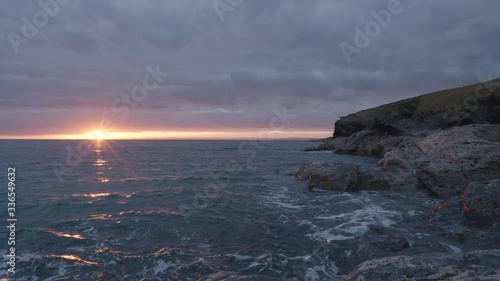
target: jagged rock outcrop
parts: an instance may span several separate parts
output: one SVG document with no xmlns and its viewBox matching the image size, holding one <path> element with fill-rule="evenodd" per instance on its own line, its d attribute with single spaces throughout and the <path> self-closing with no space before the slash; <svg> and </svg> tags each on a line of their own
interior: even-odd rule
<svg viewBox="0 0 500 281">
<path fill-rule="evenodd" d="M 425 138 L 416 140 L 404 147 L 392 150 L 390 154 L 396 155 L 415 170 L 421 187 L 429 190 L 432 194 L 442 198 L 449 198 L 460 194 L 467 186 L 471 182 L 489 180 L 500 176 L 500 125 L 480 125 L 476 124 L 453 128 L 432 134 Z"/>
<path fill-rule="evenodd" d="M 385 132 L 366 130 L 357 132 L 348 137 L 334 138 L 329 141 L 325 144 L 325 148 L 334 148 L 337 153 L 346 153 L 350 154 L 374 156 L 381 155 L 395 147 L 413 138 L 414 137 L 401 135 L 399 136 L 391 135 Z"/>
<path fill-rule="evenodd" d="M 327 163 L 307 165 L 301 168 L 297 174 L 302 179 L 308 179 L 310 188 L 344 191 L 375 190 L 409 191 L 423 188 L 429 191 L 432 195 L 446 199 L 460 194 L 470 182 L 482 181 L 500 177 L 500 125 L 481 125 L 476 124 L 452 128 L 432 134 L 424 138 L 414 138 L 387 152 L 374 169 L 362 170 L 353 164 L 347 163 Z"/>
</svg>

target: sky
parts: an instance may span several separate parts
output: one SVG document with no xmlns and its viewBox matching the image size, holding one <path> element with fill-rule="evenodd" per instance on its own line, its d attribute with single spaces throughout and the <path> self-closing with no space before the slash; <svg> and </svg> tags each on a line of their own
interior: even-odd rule
<svg viewBox="0 0 500 281">
<path fill-rule="evenodd" d="M 99 130 L 107 138 L 180 138 L 209 139 L 228 138 L 315 138 L 332 136 L 334 122 L 341 116 L 393 101 L 439 90 L 481 82 L 481 77 L 500 77 L 500 1 L 442 0 L 368 0 L 351 1 L 331 0 L 183 0 L 161 1 L 50 0 L 30 1 L 5 0 L 0 3 L 0 138 L 85 138 Z"/>
</svg>

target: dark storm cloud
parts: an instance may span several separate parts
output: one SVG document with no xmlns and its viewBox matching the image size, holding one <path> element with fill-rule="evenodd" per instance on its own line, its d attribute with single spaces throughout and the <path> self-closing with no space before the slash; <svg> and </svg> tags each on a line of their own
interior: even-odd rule
<svg viewBox="0 0 500 281">
<path fill-rule="evenodd" d="M 392 16 L 390 22 L 348 63 L 339 45 L 343 42 L 353 45 L 357 27 L 364 30 L 366 24 L 374 19 L 371 13 L 387 9 L 389 2 L 398 0 L 352 1 L 316 0 L 312 1 L 284 1 L 244 0 L 238 5 L 224 12 L 222 20 L 213 5 L 226 0 L 208 1 L 156 1 L 40 0 L 44 4 L 57 3 L 58 9 L 30 39 L 23 35 L 24 18 L 33 24 L 35 15 L 44 9 L 35 1 L 0 1 L 0 118 L 17 120 L 13 123 L 3 122 L 0 126 L 1 135 L 20 134 L 65 133 L 109 115 L 112 102 L 142 83 L 147 67 L 159 65 L 162 71 L 170 73 L 125 120 L 122 128 L 154 130 L 187 129 L 257 129 L 267 126 L 275 108 L 285 108 L 297 115 L 290 126 L 298 130 L 331 130 L 334 120 L 342 115 L 395 100 L 446 88 L 479 82 L 479 76 L 500 76 L 500 55 L 498 33 L 500 29 L 500 2 L 492 0 L 416 1 L 400 0 L 401 12 Z M 13 34 L 22 38 L 16 54 L 12 41 Z"/>
</svg>

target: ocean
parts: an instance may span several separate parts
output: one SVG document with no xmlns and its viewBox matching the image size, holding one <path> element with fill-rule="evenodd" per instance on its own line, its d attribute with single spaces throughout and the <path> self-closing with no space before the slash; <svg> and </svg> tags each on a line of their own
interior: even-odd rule
<svg viewBox="0 0 500 281">
<path fill-rule="evenodd" d="M 425 215 L 438 201 L 420 193 L 369 192 L 345 193 L 322 191 L 308 192 L 307 183 L 296 179 L 293 174 L 304 163 L 335 160 L 352 161 L 362 165 L 374 165 L 378 159 L 335 154 L 330 152 L 303 152 L 304 148 L 314 143 L 299 141 L 273 141 L 264 143 L 256 141 L 112 141 L 86 142 L 84 147 L 80 141 L 3 140 L 0 144 L 0 160 L 4 182 L 0 200 L 0 218 L 8 225 L 7 199 L 8 167 L 15 167 L 15 212 L 16 224 L 15 241 L 16 269 L 9 280 L 340 280 L 345 273 L 342 268 L 354 265 L 359 237 L 374 228 L 403 230 L 416 239 L 422 235 L 414 221 Z M 1 226 L 1 253 L 9 252 L 11 246 L 7 245 L 9 232 Z M 2 268 L 4 273 L 10 257 L 2 255 Z"/>
</svg>

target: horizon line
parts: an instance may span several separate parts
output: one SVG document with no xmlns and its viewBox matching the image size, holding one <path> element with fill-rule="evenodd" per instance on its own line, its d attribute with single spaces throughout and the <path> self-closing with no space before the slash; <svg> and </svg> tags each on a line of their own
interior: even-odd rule
<svg viewBox="0 0 500 281">
<path fill-rule="evenodd" d="M 109 132 L 98 130 L 84 129 L 89 133 L 77 134 L 36 134 L 32 135 L 28 134 L 22 135 L 0 135 L 0 140 L 298 140 L 321 139 L 333 136 L 331 131 L 323 130 L 316 130 L 301 131 L 297 130 L 291 131 L 273 131 L 256 133 L 252 131 L 241 131 L 236 132 L 224 131 L 183 131 L 179 132 L 171 131 L 151 131 L 129 132 Z"/>
<path fill-rule="evenodd" d="M 291 140 L 318 140 L 325 139 L 331 137 L 330 136 L 323 138 L 317 138 L 313 137 L 309 138 L 304 137 L 302 138 L 276 138 L 270 139 L 248 138 L 247 139 L 241 138 L 217 138 L 209 139 L 211 138 L 203 139 L 179 139 L 173 138 L 169 139 L 165 138 L 147 138 L 143 139 L 137 138 L 127 139 L 123 138 L 113 139 L 102 139 L 98 140 L 94 139 L 77 138 L 73 139 L 51 138 L 0 138 L 0 141 L 84 141 L 97 141 L 101 142 L 112 141 L 250 141 L 254 140 L 259 141 Z"/>
</svg>

